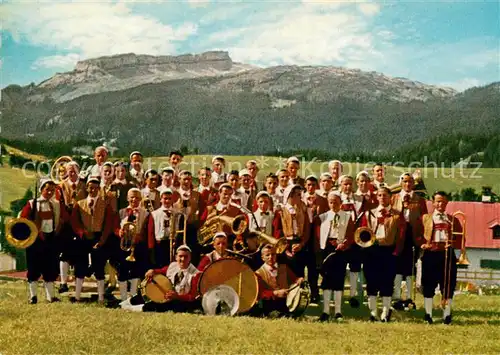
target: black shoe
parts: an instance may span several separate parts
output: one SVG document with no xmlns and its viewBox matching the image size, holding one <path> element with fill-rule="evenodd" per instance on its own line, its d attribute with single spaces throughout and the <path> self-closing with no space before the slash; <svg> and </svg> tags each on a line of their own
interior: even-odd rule
<svg viewBox="0 0 500 355">
<path fill-rule="evenodd" d="M 405 310 L 414 310 L 416 309 L 416 305 L 414 301 L 411 299 L 409 299 L 406 301 Z"/>
<path fill-rule="evenodd" d="M 60 284 L 58 291 L 61 295 L 61 293 L 69 292 L 69 288 L 67 284 L 63 283 L 65 284 Z"/>
<path fill-rule="evenodd" d="M 58 298 L 54 297 L 49 301 L 47 302 L 52 303 L 60 302 L 62 301 Z"/>
<path fill-rule="evenodd" d="M 360 304 L 357 298 L 353 297 L 351 299 L 350 297 L 349 303 L 352 308 L 359 308 Z"/>
<path fill-rule="evenodd" d="M 378 320 L 375 316 L 371 315 L 370 316 L 370 322 L 377 322 Z"/>
<path fill-rule="evenodd" d="M 322 313 L 320 317 L 319 316 L 319 321 L 321 322 L 325 322 L 329 321 L 330 317 L 330 315 L 326 313 Z"/>
<path fill-rule="evenodd" d="M 81 298 L 80 300 L 76 299 L 73 295 L 71 298 L 70 296 L 70 302 L 73 303 L 80 303 L 82 302 Z"/>
<path fill-rule="evenodd" d="M 387 314 L 386 317 L 382 318 L 381 321 L 385 323 L 391 322 L 390 321 L 392 314 L 392 309 L 390 309 Z"/>
<path fill-rule="evenodd" d="M 28 303 L 34 305 L 32 304 L 37 304 L 37 296 L 35 296 L 31 298 L 28 302 Z"/>
<path fill-rule="evenodd" d="M 395 300 L 397 301 L 393 302 L 393 308 L 396 310 L 400 311 L 405 309 L 405 301 L 399 300 Z"/>
<path fill-rule="evenodd" d="M 451 324 L 452 320 L 452 316 L 450 315 L 449 315 L 444 318 L 443 323 L 447 325 Z"/>
<path fill-rule="evenodd" d="M 429 324 L 433 324 L 433 320 L 430 314 L 425 314 L 424 318 L 424 322 L 425 321 Z"/>
<path fill-rule="evenodd" d="M 341 313 L 336 313 L 334 317 L 336 319 L 334 320 L 341 321 L 343 320 L 343 317 Z"/>
</svg>

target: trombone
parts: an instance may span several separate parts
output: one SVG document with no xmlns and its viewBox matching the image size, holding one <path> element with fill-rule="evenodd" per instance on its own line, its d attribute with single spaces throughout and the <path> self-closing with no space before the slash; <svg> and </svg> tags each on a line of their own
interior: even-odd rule
<svg viewBox="0 0 500 355">
<path fill-rule="evenodd" d="M 177 243 L 177 238 L 182 235 L 182 241 L 183 245 L 187 245 L 187 222 L 188 218 L 187 213 L 181 212 L 174 215 L 175 227 L 170 234 L 170 262 L 173 262 L 175 259 L 175 251 Z M 180 228 L 181 224 L 181 217 L 182 219 L 182 229 Z M 163 223 L 167 223 L 166 219 Z"/>
<path fill-rule="evenodd" d="M 444 277 L 445 292 L 443 292 L 441 304 L 445 307 L 451 291 L 451 281 L 453 265 L 453 259 L 451 253 L 453 253 L 453 243 L 456 239 L 455 236 L 461 238 L 460 255 L 455 265 L 470 265 L 466 252 L 466 214 L 460 211 L 457 211 L 452 214 L 451 229 L 451 233 L 450 238 L 446 241 L 445 252 Z M 456 231 L 456 225 L 455 220 L 459 220 L 459 215 L 462 220 L 460 227 L 461 230 Z"/>
</svg>

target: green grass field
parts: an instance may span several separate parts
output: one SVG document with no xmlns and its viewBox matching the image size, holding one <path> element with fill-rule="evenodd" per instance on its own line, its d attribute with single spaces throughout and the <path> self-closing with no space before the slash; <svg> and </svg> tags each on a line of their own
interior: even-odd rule
<svg viewBox="0 0 500 355">
<path fill-rule="evenodd" d="M 422 169 L 422 176 L 429 192 L 440 190 L 451 192 L 458 191 L 470 186 L 480 193 L 482 186 L 491 186 L 496 194 L 500 193 L 500 169 L 469 169 L 433 168 Z M 9 205 L 12 200 L 22 197 L 26 189 L 34 183 L 33 178 L 24 176 L 20 169 L 11 169 L 6 163 L 0 170 L 0 209 L 9 209 Z M 226 156 L 227 163 L 226 171 L 243 169 L 246 161 L 250 159 L 255 159 L 260 167 L 259 178 L 262 179 L 271 172 L 275 172 L 284 166 L 285 158 L 257 156 Z M 182 168 L 189 170 L 196 174 L 201 167 L 211 166 L 211 155 L 200 155 L 198 156 L 186 156 L 182 164 Z M 318 176 L 328 168 L 328 162 L 315 161 L 303 163 L 300 175 L 304 177 L 311 174 Z M 168 157 L 154 157 L 145 159 L 145 170 L 151 168 L 159 170 L 169 165 Z M 353 175 L 362 170 L 371 170 L 371 164 L 344 163 L 344 169 L 346 173 Z M 387 167 L 386 178 L 389 184 L 396 183 L 401 173 L 408 169 L 400 167 Z M 28 171 L 29 177 L 33 173 Z"/>
<path fill-rule="evenodd" d="M 500 298 L 496 296 L 459 295 L 454 300 L 454 323 L 449 326 L 439 324 L 442 311 L 435 309 L 434 313 L 435 325 L 427 325 L 422 322 L 422 310 L 395 313 L 390 324 L 366 322 L 368 311 L 365 307 L 352 311 L 347 304 L 344 308 L 345 322 L 338 324 L 333 322 L 325 324 L 314 321 L 321 310 L 316 306 L 309 307 L 305 320 L 275 320 L 245 317 L 212 317 L 200 315 L 167 313 L 161 314 L 130 313 L 119 309 L 108 309 L 92 304 L 72 304 L 65 300 L 61 303 L 47 304 L 43 300 L 41 287 L 39 287 L 39 304 L 32 306 L 27 304 L 27 291 L 24 282 L 0 281 L 0 351 L 1 355 L 16 354 L 109 354 L 218 353 L 329 354 L 337 353 L 376 354 L 386 353 L 401 354 L 432 354 L 451 353 L 498 354 L 500 350 L 498 336 L 500 329 Z M 418 298 L 416 306 L 421 307 L 422 303 Z"/>
</svg>

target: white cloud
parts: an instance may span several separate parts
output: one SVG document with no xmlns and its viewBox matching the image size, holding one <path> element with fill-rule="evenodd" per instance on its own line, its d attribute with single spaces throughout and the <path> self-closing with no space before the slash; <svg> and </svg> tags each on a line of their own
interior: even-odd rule
<svg viewBox="0 0 500 355">
<path fill-rule="evenodd" d="M 441 86 L 450 87 L 460 92 L 473 87 L 478 86 L 484 85 L 487 83 L 484 83 L 477 79 L 473 78 L 465 78 L 452 82 L 445 82 L 438 84 Z"/>
<path fill-rule="evenodd" d="M 38 46 L 78 54 L 82 58 L 86 58 L 132 52 L 140 54 L 150 54 L 154 55 L 174 53 L 178 42 L 185 40 L 197 32 L 197 25 L 190 23 L 184 23 L 175 27 L 164 24 L 154 18 L 132 13 L 128 5 L 122 2 L 95 2 L 91 3 L 7 4 L 2 6 L 0 10 L 0 16 L 3 20 L 3 30 L 10 32 L 15 41 L 26 41 Z M 59 58 L 42 58 L 37 62 L 48 65 L 59 60 L 63 64 L 68 62 Z"/>
<path fill-rule="evenodd" d="M 192 7 L 205 7 L 209 5 L 210 4 L 210 0 L 186 0 L 188 4 Z"/>
<path fill-rule="evenodd" d="M 32 65 L 30 69 L 48 68 L 67 69 L 69 70 L 73 68 L 78 60 L 80 59 L 80 55 L 76 53 L 71 53 L 64 55 L 57 55 L 38 58 Z"/>
<path fill-rule="evenodd" d="M 368 16 L 372 16 L 378 14 L 380 10 L 380 5 L 375 3 L 359 3 L 358 6 L 359 10 L 364 14 Z"/>
</svg>

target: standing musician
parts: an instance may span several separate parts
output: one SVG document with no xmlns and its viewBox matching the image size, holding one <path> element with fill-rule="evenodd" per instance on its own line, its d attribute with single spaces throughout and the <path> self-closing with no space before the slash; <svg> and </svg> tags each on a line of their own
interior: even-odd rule
<svg viewBox="0 0 500 355">
<path fill-rule="evenodd" d="M 101 182 L 101 192 L 111 207 L 114 214 L 118 214 L 118 203 L 117 192 L 112 189 L 112 185 L 114 181 L 114 168 L 112 162 L 107 162 L 103 164 L 102 171 Z"/>
<path fill-rule="evenodd" d="M 254 202 L 258 191 L 254 188 L 253 187 L 253 190 L 251 185 L 253 180 L 249 171 L 245 169 L 244 169 L 239 172 L 239 174 L 241 187 L 240 188 L 240 192 L 241 192 L 245 194 L 247 198 L 247 202 L 243 206 L 251 210 L 253 207 Z"/>
<path fill-rule="evenodd" d="M 351 307 L 358 308 L 360 304 L 357 298 L 358 290 L 358 276 L 361 269 L 362 260 L 361 252 L 356 245 L 349 249 L 348 256 L 350 288 L 350 298 L 349 302 Z M 339 185 L 339 189 L 342 201 L 341 209 L 349 213 L 353 221 L 357 221 L 356 207 L 353 189 L 353 178 L 347 175 L 343 175 L 338 179 Z"/>
<path fill-rule="evenodd" d="M 256 160 L 248 160 L 245 165 L 246 169 L 249 173 L 251 177 L 250 188 L 251 192 L 255 194 L 259 192 L 262 188 L 259 183 L 257 176 L 257 175 L 259 171 Z"/>
<path fill-rule="evenodd" d="M 414 177 L 409 173 L 405 173 L 400 176 L 401 192 L 392 196 L 392 209 L 400 211 L 401 216 L 405 223 L 405 233 L 404 244 L 402 247 L 401 253 L 396 260 L 396 274 L 394 282 L 394 291 L 393 298 L 395 302 L 394 309 L 403 309 L 414 303 L 411 295 L 413 279 L 412 276 L 416 274 L 416 264 L 420 255 L 420 246 L 424 243 L 421 219 L 424 214 L 427 214 L 427 208 L 425 199 L 414 193 Z M 401 299 L 401 285 L 404 278 L 406 282 L 406 299 L 403 303 Z"/>
<path fill-rule="evenodd" d="M 173 192 L 177 191 L 176 190 L 175 182 L 178 181 L 177 177 L 176 177 L 174 168 L 170 167 L 167 167 L 161 170 L 161 177 L 162 181 L 160 186 L 158 187 L 158 191 L 161 193 L 167 189 L 169 189 Z"/>
<path fill-rule="evenodd" d="M 184 157 L 182 153 L 178 151 L 171 151 L 169 155 L 169 162 L 171 166 L 174 170 L 174 187 L 178 187 L 179 186 L 179 182 L 178 180 L 180 171 L 180 166 Z"/>
<path fill-rule="evenodd" d="M 323 312 L 318 320 L 323 321 L 328 321 L 330 317 L 330 302 L 333 290 L 334 293 L 335 311 L 335 320 L 342 320 L 343 317 L 341 311 L 346 269 L 349 255 L 347 251 L 353 243 L 353 239 L 355 227 L 350 214 L 341 209 L 341 199 L 339 191 L 331 191 L 328 196 L 328 204 L 330 210 L 319 215 L 315 220 L 315 234 L 318 241 L 322 256 L 322 270 L 321 268 L 322 280 L 321 288 L 323 291 Z"/>
<path fill-rule="evenodd" d="M 107 160 L 109 152 L 107 148 L 103 146 L 100 146 L 95 149 L 94 154 L 94 158 L 97 164 L 89 166 L 84 175 L 88 178 L 100 177 L 102 174 L 102 169 L 103 165 Z"/>
<path fill-rule="evenodd" d="M 236 170 L 232 170 L 228 175 L 228 182 L 231 186 L 233 190 L 232 196 L 231 197 L 231 201 L 236 204 L 242 206 L 246 207 L 247 205 L 248 200 L 248 196 L 245 192 L 240 189 L 240 175 L 238 171 Z"/>
<path fill-rule="evenodd" d="M 224 171 L 225 164 L 225 160 L 223 156 L 217 155 L 212 158 L 212 164 L 211 185 L 216 188 L 220 187 L 219 186 L 227 181 L 227 175 Z"/>
<path fill-rule="evenodd" d="M 192 177 L 191 172 L 184 170 L 179 173 L 179 181 L 180 185 L 177 191 L 180 197 L 174 203 L 175 209 L 187 216 L 186 231 L 186 243 L 192 250 L 191 258 L 194 264 L 198 262 L 201 252 L 197 237 L 197 232 L 200 226 L 200 218 L 205 210 L 205 204 L 199 192 L 193 190 Z M 180 222 L 181 226 L 176 226 L 176 229 L 182 229 L 184 224 L 184 219 L 182 218 Z"/>
<path fill-rule="evenodd" d="M 142 200 L 144 208 L 146 208 L 150 212 L 159 208 L 161 204 L 160 201 L 160 194 L 157 189 L 159 182 L 159 176 L 156 170 L 148 170 L 145 174 L 146 183 L 146 187 L 143 188 L 142 191 L 143 200 Z"/>
<path fill-rule="evenodd" d="M 249 226 L 249 231 L 257 231 L 262 232 L 270 236 L 274 236 L 274 231 L 275 221 L 274 223 L 275 215 L 271 209 L 272 200 L 270 195 L 265 191 L 260 191 L 256 197 L 256 202 L 258 207 L 256 211 L 252 214 L 248 214 Z"/>
<path fill-rule="evenodd" d="M 444 324 L 450 324 L 452 321 L 451 306 L 457 279 L 457 260 L 454 249 L 461 249 L 462 241 L 462 236 L 455 237 L 451 232 L 458 233 L 462 233 L 462 226 L 458 219 L 446 213 L 446 209 L 448 202 L 448 198 L 445 192 L 439 191 L 434 193 L 432 198 L 433 202 L 434 212 L 423 215 L 422 219 L 423 223 L 423 233 L 426 243 L 421 246 L 424 251 L 422 258 L 422 281 L 424 300 L 425 316 L 424 320 L 430 324 L 433 323 L 432 315 L 433 305 L 433 298 L 436 288 L 439 284 L 440 289 L 445 306 L 443 312 L 443 320 Z"/>
<path fill-rule="evenodd" d="M 385 187 L 388 185 L 385 181 L 385 168 L 383 164 L 381 163 L 377 163 L 373 166 L 372 170 L 373 176 L 372 187 L 373 185 L 373 190 L 376 191 L 381 187 Z"/>
<path fill-rule="evenodd" d="M 332 185 L 332 190 L 336 190 L 339 189 L 340 184 L 339 179 L 343 172 L 343 167 L 342 163 L 338 160 L 333 160 L 329 162 L 328 167 L 330 173 L 332 177 L 333 187 Z"/>
<path fill-rule="evenodd" d="M 130 281 L 130 292 L 133 297 L 136 294 L 139 281 L 147 268 L 147 257 L 146 248 L 144 247 L 147 224 L 149 217 L 149 213 L 141 205 L 142 196 L 141 191 L 137 188 L 133 188 L 128 191 L 128 197 L 129 205 L 125 208 L 119 211 L 120 224 L 116 228 L 115 234 L 121 239 L 126 237 L 127 231 L 123 229 L 125 223 L 129 222 L 135 224 L 135 232 L 132 238 L 132 251 L 126 251 L 120 250 L 121 257 L 119 262 L 118 275 L 120 297 L 122 301 L 127 300 L 127 281 Z M 132 255 L 136 261 L 128 261 L 127 258 Z"/>
<path fill-rule="evenodd" d="M 117 201 L 117 209 L 120 210 L 127 207 L 128 203 L 128 191 L 136 186 L 133 182 L 127 179 L 127 170 L 125 163 L 120 161 L 114 163 L 115 178 L 111 186 L 110 191 L 114 193 L 116 197 Z"/>
<path fill-rule="evenodd" d="M 327 172 L 321 174 L 319 184 L 320 187 L 316 192 L 318 195 L 326 199 L 327 199 L 329 193 L 332 189 L 333 185 L 333 179 L 331 174 Z"/>
<path fill-rule="evenodd" d="M 271 198 L 270 203 L 270 209 L 274 211 L 280 208 L 281 204 L 282 197 L 280 197 L 277 191 L 278 184 L 279 184 L 277 175 L 270 173 L 265 179 L 265 185 L 264 183 L 265 190 L 269 195 Z M 257 206 L 256 202 L 255 204 L 254 202 L 253 210 L 256 210 Z"/>
<path fill-rule="evenodd" d="M 145 179 L 143 167 L 143 154 L 138 151 L 134 151 L 129 155 L 130 163 L 130 169 L 129 173 L 132 181 L 138 189 L 142 189 L 145 185 Z"/>
<path fill-rule="evenodd" d="M 166 188 L 161 194 L 161 200 L 162 206 L 158 209 L 151 213 L 148 224 L 148 246 L 150 253 L 150 259 L 152 264 L 157 268 L 161 268 L 167 265 L 171 262 L 170 257 L 171 248 L 170 247 L 172 235 L 175 230 L 174 223 L 177 219 L 178 211 L 173 208 L 173 192 Z M 175 244 L 173 240 L 171 244 Z"/>
<path fill-rule="evenodd" d="M 290 313 L 286 303 L 288 288 L 291 284 L 301 281 L 284 265 L 279 266 L 277 262 L 276 250 L 272 245 L 268 244 L 262 248 L 262 259 L 264 263 L 256 272 L 259 284 L 259 299 L 262 305 L 262 312 L 264 316 L 268 316 L 272 311 L 278 311 L 280 316 L 286 316 Z"/>
<path fill-rule="evenodd" d="M 284 200 L 284 193 L 289 184 L 290 179 L 290 175 L 287 169 L 280 169 L 277 173 L 277 174 L 279 185 L 276 191 L 276 195 L 278 196 L 279 200 L 279 205 L 283 205 L 287 202 L 285 201 Z"/>
<path fill-rule="evenodd" d="M 95 178 L 90 178 L 87 182 L 87 190 L 88 194 L 87 198 L 79 201 L 74 206 L 71 217 L 71 223 L 73 230 L 79 238 L 78 256 L 75 265 L 75 275 L 76 279 L 75 296 L 76 302 L 80 301 L 80 297 L 83 286 L 84 278 L 88 275 L 89 267 L 89 253 L 90 255 L 90 267 L 97 280 L 99 303 L 104 303 L 104 284 L 105 268 L 107 257 L 104 246 L 109 235 L 113 231 L 114 218 L 111 207 L 105 198 L 100 193 L 99 184 L 99 180 Z"/>
<path fill-rule="evenodd" d="M 286 160 L 286 169 L 287 169 L 289 173 L 290 179 L 288 184 L 291 185 L 299 185 L 304 188 L 305 180 L 298 175 L 298 174 L 300 167 L 300 162 L 298 158 L 294 156 L 291 157 Z"/>
<path fill-rule="evenodd" d="M 58 263 L 59 261 L 58 248 L 56 240 L 58 234 L 64 222 L 67 218 L 66 211 L 62 203 L 54 199 L 55 187 L 55 183 L 51 180 L 46 179 L 41 181 L 39 189 L 41 196 L 34 200 L 29 200 L 20 213 L 20 217 L 32 220 L 35 224 L 38 230 L 38 235 L 34 243 L 26 249 L 27 270 L 27 276 L 30 295 L 29 304 L 37 304 L 37 286 L 38 280 L 42 275 L 46 294 L 46 298 L 48 302 L 55 302 L 60 301 L 54 295 L 54 282 L 56 281 L 59 271 Z"/>
<path fill-rule="evenodd" d="M 197 296 L 198 283 L 201 274 L 191 262 L 191 249 L 186 245 L 182 245 L 177 248 L 176 255 L 176 261 L 162 268 L 148 270 L 145 275 L 148 282 L 151 282 L 154 275 L 159 274 L 166 275 L 174 289 L 166 291 L 165 296 L 166 303 L 158 303 L 151 301 L 144 303 L 143 297 L 139 294 L 130 300 L 131 305 L 122 305 L 122 308 L 133 311 L 144 312 L 164 312 L 168 311 L 177 312 L 188 312 L 196 310 L 201 306 Z"/>
<path fill-rule="evenodd" d="M 85 182 L 79 178 L 79 166 L 75 161 L 71 161 L 66 164 L 65 169 L 67 173 L 67 178 L 56 187 L 55 195 L 57 200 L 61 201 L 67 215 L 70 216 L 74 205 L 79 200 L 86 198 L 86 193 Z M 67 284 L 69 269 L 69 264 L 74 265 L 75 253 L 76 246 L 74 242 L 75 237 L 68 217 L 61 229 L 59 236 L 60 242 L 58 243 L 60 247 L 60 260 L 59 264 L 60 270 L 60 280 L 59 293 L 69 292 Z"/>
<path fill-rule="evenodd" d="M 311 230 L 309 235 L 314 236 L 314 225 L 313 223 L 316 217 L 325 212 L 328 211 L 328 201 L 324 198 L 316 193 L 317 186 L 318 182 L 316 177 L 310 174 L 305 181 L 305 186 L 306 190 L 303 196 L 303 201 L 306 206 Z M 311 303 L 319 303 L 319 290 L 318 286 L 319 270 L 319 257 L 317 257 L 319 250 L 319 246 L 316 238 L 311 237 L 306 245 L 305 250 L 304 248 L 306 266 L 308 270 L 308 279 L 311 290 Z"/>
<path fill-rule="evenodd" d="M 198 270 L 203 272 L 211 263 L 222 258 L 225 258 L 231 256 L 226 252 L 228 245 L 228 240 L 227 235 L 223 232 L 217 232 L 213 238 L 213 246 L 214 250 L 207 254 L 202 257 L 198 266 Z"/>
<path fill-rule="evenodd" d="M 214 188 L 211 184 L 211 168 L 205 167 L 198 171 L 198 176 L 199 184 L 197 190 L 200 194 L 200 196 L 205 203 L 205 205 L 212 205 L 216 203 L 218 198 L 218 190 Z"/>
<path fill-rule="evenodd" d="M 363 215 L 363 225 L 368 226 L 374 234 L 376 239 L 376 243 L 364 249 L 364 272 L 366 280 L 366 287 L 368 298 L 368 305 L 371 313 L 370 318 L 371 321 L 376 321 L 378 316 L 377 305 L 377 295 L 379 292 L 382 299 L 383 308 L 381 316 L 382 322 L 389 322 L 391 315 L 391 311 L 390 306 L 395 274 L 396 256 L 398 252 L 396 245 L 400 244 L 399 239 L 404 237 L 404 225 L 402 225 L 401 216 L 399 212 L 392 209 L 390 204 L 391 194 L 390 190 L 384 187 L 377 190 L 377 199 L 380 205 L 368 213 Z"/>
</svg>

